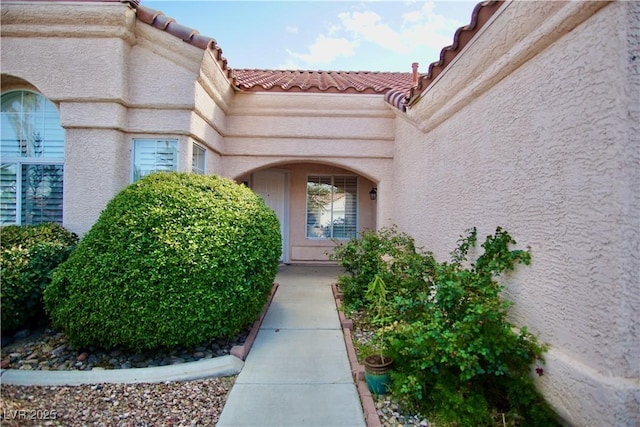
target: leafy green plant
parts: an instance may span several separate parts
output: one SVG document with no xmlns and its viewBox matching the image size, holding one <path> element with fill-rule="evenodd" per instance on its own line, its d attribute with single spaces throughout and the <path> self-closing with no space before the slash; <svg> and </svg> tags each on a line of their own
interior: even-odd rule
<svg viewBox="0 0 640 427">
<path fill-rule="evenodd" d="M 60 264 L 66 260 L 78 241 L 78 237 L 58 224 L 48 223 L 44 224 L 24 226 L 12 225 L 0 228 L 0 276 L 2 280 L 0 295 L 2 309 L 2 332 L 13 331 L 45 319 L 42 297 L 45 287 L 50 283 L 52 271 Z"/>
<path fill-rule="evenodd" d="M 393 377 L 393 391 L 407 404 L 425 413 L 435 413 L 439 420 L 457 425 L 491 426 L 496 413 L 505 413 L 513 425 L 534 426 L 558 425 L 555 416 L 544 400 L 536 391 L 531 376 L 531 364 L 541 360 L 546 348 L 524 327 L 517 331 L 506 319 L 511 303 L 500 298 L 503 287 L 495 280 L 499 275 L 514 268 L 517 263 L 528 265 L 531 259 L 529 251 L 511 250 L 509 246 L 516 243 L 508 233 L 498 228 L 494 236 L 488 236 L 482 245 L 484 252 L 473 264 L 467 259 L 469 248 L 476 246 L 477 234 L 475 229 L 469 231 L 452 254 L 452 262 L 437 264 L 433 270 L 433 276 L 424 282 L 430 285 L 415 293 L 414 298 L 395 298 L 396 312 L 412 312 L 409 318 L 399 317 L 392 330 L 385 335 L 389 354 L 395 359 L 396 367 Z"/>
<path fill-rule="evenodd" d="M 375 347 L 377 352 L 381 359 L 381 363 L 385 363 L 385 348 L 384 334 L 385 328 L 390 321 L 390 318 L 388 314 L 388 307 L 386 285 L 380 274 L 376 274 L 374 278 L 368 286 L 365 296 L 375 310 L 375 315 L 373 318 L 372 323 L 379 328 L 375 335 L 376 339 Z"/>
<path fill-rule="evenodd" d="M 255 320 L 266 301 L 277 271 L 281 249 L 279 222 L 275 214 L 260 197 L 244 186 L 220 177 L 178 173 L 158 173 L 147 176 L 124 189 L 110 201 L 98 220 L 82 240 L 69 259 L 57 269 L 51 284 L 45 291 L 45 304 L 55 326 L 68 334 L 72 344 L 78 347 L 93 346 L 108 348 L 121 345 L 138 350 L 179 345 L 192 346 L 214 338 L 231 337 Z"/>
<path fill-rule="evenodd" d="M 360 237 L 337 247 L 333 255 L 345 269 L 346 274 L 339 278 L 349 309 L 369 314 L 361 317 L 373 327 L 380 326 L 382 319 L 386 327 L 378 329 L 371 347 L 386 349 L 386 354 L 394 360 L 393 395 L 418 412 L 428 414 L 437 422 L 453 426 L 491 426 L 498 421 L 513 426 L 557 426 L 556 416 L 533 385 L 531 365 L 542 361 L 546 347 L 524 327 L 517 329 L 506 320 L 511 303 L 500 298 L 503 287 L 496 279 L 519 264 L 529 265 L 531 258 L 530 251 L 511 249 L 516 243 L 507 232 L 499 228 L 481 244 L 484 252 L 472 262 L 468 257 L 477 244 L 477 231 L 473 229 L 460 239 L 448 262 L 437 263 L 431 253 L 416 248 L 411 236 L 399 233 L 392 227 L 377 232 L 367 231 Z M 383 314 L 377 310 L 377 303 L 386 301 Z M 535 370 L 540 376 L 542 367 Z M 370 348 L 360 345 L 369 353 Z"/>
<path fill-rule="evenodd" d="M 396 226 L 384 227 L 378 231 L 368 230 L 362 232 L 358 238 L 352 238 L 346 242 L 338 244 L 330 255 L 330 259 L 338 261 L 339 265 L 344 269 L 345 273 L 338 278 L 338 285 L 343 294 L 345 305 L 352 309 L 361 309 L 369 305 L 366 295 L 367 289 L 377 275 L 383 280 L 390 298 L 399 293 L 410 294 L 414 289 L 424 287 L 424 276 L 429 276 L 436 262 L 430 253 L 422 253 L 415 245 L 414 239 L 406 233 L 399 233 Z"/>
</svg>

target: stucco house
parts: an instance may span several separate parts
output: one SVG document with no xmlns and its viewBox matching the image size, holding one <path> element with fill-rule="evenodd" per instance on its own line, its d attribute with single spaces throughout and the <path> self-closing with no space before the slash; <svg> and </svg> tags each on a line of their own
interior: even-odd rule
<svg viewBox="0 0 640 427">
<path fill-rule="evenodd" d="M 2 122 L 0 181 L 0 219 L 3 224 L 55 220 L 81 235 L 88 230 L 111 197 L 138 177 L 158 169 L 222 175 L 251 186 L 277 212 L 282 226 L 284 263 L 326 262 L 333 238 L 348 238 L 363 230 L 395 224 L 444 260 L 463 231 L 475 225 L 482 236 L 501 226 L 532 251 L 533 264 L 505 277 L 507 298 L 514 301 L 513 318 L 551 345 L 544 374 L 535 381 L 567 424 L 578 426 L 640 426 L 640 71 L 640 2 L 486 1 L 470 12 L 470 23 L 452 35 L 453 45 L 442 49 L 440 58 L 420 72 L 394 73 L 231 69 L 215 41 L 135 1 L 7 1 L 2 2 L 1 66 Z"/>
</svg>

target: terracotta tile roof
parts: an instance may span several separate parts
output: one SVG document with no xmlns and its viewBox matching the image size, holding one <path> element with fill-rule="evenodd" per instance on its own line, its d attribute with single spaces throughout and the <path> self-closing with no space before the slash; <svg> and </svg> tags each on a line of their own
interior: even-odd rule
<svg viewBox="0 0 640 427">
<path fill-rule="evenodd" d="M 430 64 L 427 73 L 418 76 L 416 85 L 412 73 L 353 71 L 274 70 L 244 69 L 233 70 L 228 65 L 227 61 L 222 55 L 222 50 L 213 38 L 201 35 L 197 30 L 179 24 L 172 18 L 165 16 L 162 12 L 140 5 L 138 0 L 105 0 L 127 3 L 136 10 L 139 20 L 171 34 L 194 46 L 211 51 L 232 85 L 240 90 L 258 92 L 308 92 L 385 94 L 385 100 L 402 111 L 426 89 L 483 26 L 501 5 L 504 0 L 483 1 L 475 6 L 471 16 L 471 22 L 467 25 L 459 28 L 454 35 L 453 44 L 442 49 L 439 60 Z"/>
<path fill-rule="evenodd" d="M 495 1 L 484 1 L 476 5 L 471 16 L 471 22 L 467 25 L 459 28 L 455 33 L 452 45 L 442 48 L 439 60 L 430 64 L 428 72 L 420 77 L 416 86 L 411 88 L 407 91 L 397 90 L 391 90 L 385 94 L 385 100 L 389 103 L 404 112 L 407 106 L 429 87 L 434 80 L 451 62 L 499 8 L 505 0 L 497 0 Z"/>
<path fill-rule="evenodd" d="M 393 89 L 408 91 L 413 84 L 411 73 L 386 72 L 316 71 L 292 70 L 270 70 L 244 69 L 232 70 L 228 65 L 227 61 L 222 55 L 222 50 L 213 38 L 201 35 L 197 30 L 179 24 L 172 18 L 165 15 L 159 11 L 137 4 L 137 0 L 118 0 L 130 4 L 136 9 L 137 17 L 140 21 L 166 32 L 190 44 L 203 49 L 209 49 L 220 64 L 233 86 L 246 91 L 261 91 L 280 92 L 284 91 L 299 92 L 352 93 L 381 94 Z"/>
<path fill-rule="evenodd" d="M 413 86 L 412 73 L 389 72 L 345 71 L 277 70 L 237 69 L 232 71 L 237 83 L 237 87 L 245 91 L 296 92 L 354 93 L 378 94 L 385 93 L 391 89 L 408 90 Z"/>
</svg>

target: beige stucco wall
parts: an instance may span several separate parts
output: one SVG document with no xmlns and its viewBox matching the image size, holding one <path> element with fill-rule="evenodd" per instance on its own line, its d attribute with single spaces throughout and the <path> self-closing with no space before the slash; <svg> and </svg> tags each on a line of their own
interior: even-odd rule
<svg viewBox="0 0 640 427">
<path fill-rule="evenodd" d="M 446 259 L 464 230 L 476 225 L 482 238 L 502 225 L 523 247 L 530 246 L 534 262 L 503 278 L 508 287 L 505 296 L 515 302 L 512 317 L 516 324 L 525 325 L 551 345 L 544 376 L 535 380 L 565 421 L 576 426 L 631 426 L 640 425 L 640 339 L 638 329 L 640 303 L 638 247 L 640 240 L 638 105 L 640 98 L 637 63 L 638 3 L 573 3 L 520 2 L 504 6 L 480 37 L 407 114 L 413 124 L 399 117 L 394 165 L 394 218 L 401 229 L 409 232 L 441 259 Z M 536 27 L 523 30 L 517 15 L 539 21 Z M 471 68 L 477 75 L 472 79 L 462 79 Z M 404 191 L 407 182 L 413 183 L 414 191 Z M 485 44 L 489 40 L 496 45 L 490 49 Z M 479 73 L 474 61 L 483 64 Z"/>
<path fill-rule="evenodd" d="M 37 90 L 59 107 L 61 124 L 65 129 L 66 143 L 64 189 L 64 226 L 79 234 L 86 233 L 106 204 L 118 191 L 131 182 L 131 150 L 133 138 L 162 138 L 177 139 L 179 152 L 178 169 L 185 172 L 191 169 L 192 143 L 196 142 L 207 149 L 206 170 L 210 173 L 220 172 L 223 147 L 224 114 L 233 92 L 211 52 L 194 47 L 171 35 L 136 20 L 134 11 L 123 3 L 77 2 L 2 2 L 2 60 L 3 88 Z"/>
<path fill-rule="evenodd" d="M 223 175 L 238 179 L 256 170 L 272 167 L 289 170 L 290 222 L 290 262 L 328 261 L 327 251 L 335 245 L 329 241 L 307 239 L 304 234 L 306 219 L 306 179 L 309 174 L 351 173 L 359 176 L 359 229 L 373 228 L 390 216 L 390 198 L 384 193 L 392 188 L 390 184 L 395 135 L 394 114 L 387 108 L 382 95 L 356 95 L 300 93 L 237 93 L 226 118 L 225 150 Z M 374 185 L 378 188 L 378 201 L 371 202 L 368 193 Z"/>
</svg>

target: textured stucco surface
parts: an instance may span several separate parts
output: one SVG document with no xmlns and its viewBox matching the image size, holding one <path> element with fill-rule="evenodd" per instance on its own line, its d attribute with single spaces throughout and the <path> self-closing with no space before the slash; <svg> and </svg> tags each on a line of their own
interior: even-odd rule
<svg viewBox="0 0 640 427">
<path fill-rule="evenodd" d="M 67 228 L 74 232 L 81 234 L 89 230 L 107 203 L 116 193 L 130 182 L 130 141 L 124 137 L 123 133 L 117 130 L 107 129 L 71 129 L 66 132 L 64 191 L 64 201 L 63 222 Z"/>
<path fill-rule="evenodd" d="M 480 237 L 490 234 L 501 225 L 524 247 L 531 246 L 533 263 L 504 278 L 507 288 L 506 297 L 515 302 L 512 318 L 516 324 L 525 325 L 551 345 L 544 376 L 537 380 L 545 395 L 568 422 L 579 426 L 630 425 L 640 424 L 639 401 L 640 340 L 637 315 L 640 309 L 638 246 L 640 239 L 638 191 L 640 157 L 636 124 L 629 123 L 637 114 L 638 90 L 637 65 L 633 65 L 634 47 L 628 46 L 629 32 L 638 29 L 638 3 L 623 2 L 607 5 L 566 33 L 549 24 L 545 33 L 525 34 L 512 45 L 500 36 L 510 24 L 508 8 L 487 30 L 484 36 L 508 44 L 493 51 L 492 62 L 509 67 L 503 56 L 519 57 L 513 51 L 524 44 L 538 51 L 526 51 L 521 65 L 495 80 L 498 73 L 481 75 L 491 80 L 483 87 L 483 81 L 474 80 L 453 90 L 448 80 L 457 78 L 455 64 L 438 83 L 450 88 L 448 92 L 439 92 L 436 84 L 409 115 L 418 126 L 399 120 L 394 165 L 394 220 L 444 260 L 464 230 L 477 225 Z M 581 8 L 580 3 L 553 9 L 541 2 L 525 2 L 531 13 L 545 14 L 540 26 L 552 21 L 566 7 Z M 472 46 L 466 53 L 466 60 L 487 61 L 487 50 L 474 51 Z M 453 114 L 435 122 L 430 102 Z M 418 190 L 411 194 L 402 189 L 403 183 L 412 182 Z M 484 89 L 469 92 L 467 86 Z M 533 43 L 534 36 L 543 43 Z"/>
</svg>

